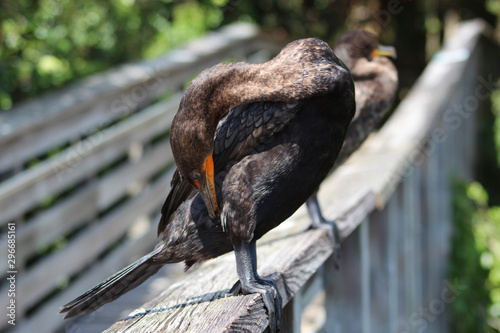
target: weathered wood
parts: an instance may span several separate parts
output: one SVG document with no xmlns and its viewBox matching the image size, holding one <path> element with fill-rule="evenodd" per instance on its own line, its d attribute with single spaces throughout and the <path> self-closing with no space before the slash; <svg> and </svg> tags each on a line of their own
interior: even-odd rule
<svg viewBox="0 0 500 333">
<path fill-rule="evenodd" d="M 324 331 L 329 332 L 348 332 L 346 331 L 358 332 L 362 332 L 362 323 L 360 317 L 362 306 L 361 278 L 360 249 L 360 244 L 359 227 L 353 231 L 353 233 L 342 243 L 342 263 L 337 271 L 332 262 L 327 262 L 325 269 L 325 288 L 326 298 L 325 305 L 327 318 L 324 327 Z"/>
<path fill-rule="evenodd" d="M 402 184 L 403 198 L 402 202 L 403 206 L 402 210 L 404 213 L 403 219 L 404 227 L 404 281 L 405 297 L 404 310 L 405 316 L 403 317 L 406 331 L 411 332 L 415 332 L 413 320 L 413 315 L 417 309 L 417 305 L 422 303 L 417 300 L 419 290 L 420 276 L 417 271 L 417 258 L 418 254 L 417 246 L 417 242 L 420 238 L 417 229 L 417 221 L 419 217 L 418 211 L 420 207 L 418 199 L 419 193 L 417 178 L 419 168 L 415 168 L 413 173 L 406 178 Z"/>
<path fill-rule="evenodd" d="M 394 264 L 389 259 L 390 240 L 388 236 L 389 232 L 389 225 L 388 208 L 381 211 L 376 211 L 369 216 L 369 242 L 361 245 L 368 249 L 369 260 L 370 264 L 369 269 L 369 275 L 370 291 L 369 295 L 370 309 L 370 320 L 371 324 L 370 331 L 373 333 L 378 333 L 391 332 L 389 328 L 390 323 L 389 314 L 390 308 L 389 304 L 391 283 L 389 265 Z"/>
<path fill-rule="evenodd" d="M 440 159 L 437 152 L 428 157 L 425 167 L 425 181 L 424 185 L 425 191 L 425 213 L 423 216 L 423 230 L 425 233 L 425 248 L 428 250 L 424 252 L 424 262 L 426 269 L 422 271 L 425 286 L 424 291 L 423 304 L 427 306 L 439 294 L 443 277 L 441 275 L 438 269 L 442 254 L 440 250 L 442 241 L 439 230 L 441 227 L 440 213 L 439 212 L 442 208 L 436 203 L 440 203 L 439 198 L 439 161 Z M 445 331 L 444 327 L 440 320 L 428 323 L 428 331 L 431 333 L 436 333 Z"/>
<path fill-rule="evenodd" d="M 300 332 L 300 324 L 302 309 L 302 293 L 298 292 L 293 298 L 291 298 L 283 310 L 283 316 L 282 320 L 281 329 L 283 332 L 298 333 Z"/>
<path fill-rule="evenodd" d="M 389 332 L 397 332 L 399 327 L 399 318 L 398 314 L 399 310 L 399 298 L 398 294 L 399 288 L 399 274 L 398 265 L 400 252 L 399 249 L 399 240 L 398 236 L 400 225 L 399 216 L 399 203 L 398 195 L 394 194 L 388 203 L 386 208 L 388 221 L 387 220 L 388 227 L 387 234 L 388 240 L 387 248 L 388 290 L 388 324 Z"/>
<path fill-rule="evenodd" d="M 321 267 L 306 283 L 301 290 L 302 297 L 302 301 L 304 305 L 308 304 L 316 297 L 318 293 L 324 289 L 324 267 Z"/>
<path fill-rule="evenodd" d="M 325 303 L 324 280 L 325 273 L 324 275 L 325 266 L 322 266 L 309 280 L 300 292 L 302 296 L 302 309 L 300 323 L 301 327 L 300 331 L 306 333 L 321 332 L 326 320 Z"/>
<path fill-rule="evenodd" d="M 139 163 L 128 163 L 109 174 L 88 184 L 73 195 L 38 215 L 26 224 L 20 227 L 17 236 L 18 242 L 24 245 L 18 249 L 16 257 L 18 268 L 31 255 L 44 246 L 51 243 L 96 216 L 99 211 L 104 209 L 121 197 L 132 184 L 139 182 L 143 182 L 173 161 L 170 148 L 169 141 L 165 140 L 143 155 Z M 1 256 L 7 248 L 6 234 L 0 241 Z M 3 260 L 0 264 L 0 269 L 7 270 L 6 264 Z"/>
<path fill-rule="evenodd" d="M 146 110 L 110 128 L 91 136 L 86 143 L 69 148 L 62 153 L 0 184 L 0 209 L 2 213 L 0 223 L 5 223 L 33 205 L 48 195 L 56 193 L 84 179 L 101 168 L 112 162 L 127 152 L 132 143 L 145 142 L 168 129 L 178 106 L 179 98 L 173 98 L 150 107 Z"/>
<path fill-rule="evenodd" d="M 125 234 L 126 230 L 133 224 L 138 216 L 150 214 L 163 203 L 173 172 L 173 171 L 166 174 L 123 208 L 106 216 L 102 220 L 95 223 L 81 233 L 63 250 L 43 259 L 19 278 L 17 286 L 22 292 L 18 297 L 17 315 L 22 318 L 25 311 L 39 299 L 56 287 L 58 276 L 71 276 L 96 259 L 99 254 Z M 5 292 L 0 295 L 0 305 L 8 304 L 7 289 L 1 289 Z"/>
<path fill-rule="evenodd" d="M 414 218 L 412 226 L 413 234 L 413 246 L 414 256 L 413 254 L 414 266 L 411 270 L 415 277 L 413 294 L 412 315 L 418 312 L 419 307 L 423 302 L 423 289 L 421 271 L 426 268 L 422 266 L 422 255 L 423 249 L 421 240 L 422 238 L 422 216 L 421 209 L 422 211 L 421 195 L 423 179 L 422 178 L 422 167 L 418 167 L 411 179 L 414 190 L 412 195 L 414 211 L 412 214 Z M 443 262 L 448 258 L 442 258 Z M 414 330 L 418 331 L 418 327 Z"/>
</svg>

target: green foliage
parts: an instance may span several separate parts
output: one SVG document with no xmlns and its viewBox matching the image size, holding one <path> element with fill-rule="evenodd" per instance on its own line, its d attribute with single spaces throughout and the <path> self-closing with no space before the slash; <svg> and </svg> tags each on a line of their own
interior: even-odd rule
<svg viewBox="0 0 500 333">
<path fill-rule="evenodd" d="M 0 110 L 9 109 L 14 103 L 40 95 L 44 92 L 67 84 L 91 74 L 137 59 L 156 57 L 164 52 L 219 26 L 234 21 L 247 21 L 256 23 L 264 29 L 272 31 L 274 37 L 286 39 L 314 36 L 325 40 L 333 45 L 338 36 L 347 29 L 366 28 L 381 33 L 382 42 L 396 46 L 400 62 L 400 85 L 403 91 L 409 87 L 419 75 L 425 64 L 426 33 L 431 32 L 436 35 L 442 35 L 445 6 L 425 6 L 419 1 L 400 1 L 382 0 L 366 2 L 315 0 L 258 0 L 254 1 L 234 0 L 115 0 L 103 1 L 95 0 L 81 1 L 59 0 L 5 0 L 0 2 Z M 465 18 L 471 15 L 483 17 L 491 21 L 500 14 L 498 0 L 479 0 L 475 1 L 453 0 L 446 4 Z M 427 7 L 439 12 L 429 15 Z"/>
<path fill-rule="evenodd" d="M 473 232 L 476 242 L 476 247 L 480 255 L 480 263 L 483 268 L 489 271 L 488 278 L 485 284 L 485 289 L 489 291 L 491 305 L 488 310 L 488 322 L 499 331 L 500 327 L 500 207 L 488 207 L 488 195 L 482 186 L 478 183 L 473 183 L 468 186 L 467 195 L 474 202 L 477 209 L 472 218 Z"/>
<path fill-rule="evenodd" d="M 193 1 L 175 2 L 171 0 L 154 1 L 118 0 L 105 1 L 89 0 L 84 2 L 65 0 L 7 0 L 0 3 L 0 110 L 10 108 L 13 103 L 32 97 L 75 80 L 131 60 L 154 57 L 189 40 L 204 34 L 208 30 L 218 27 L 222 23 L 224 1 L 218 0 L 197 2 Z"/>
<path fill-rule="evenodd" d="M 451 304 L 451 318 L 450 323 L 452 332 L 487 332 L 500 330 L 500 207 L 488 207 L 488 194 L 480 184 L 476 182 L 468 184 L 456 181 L 453 185 L 453 200 L 454 234 L 452 238 L 450 262 L 449 279 L 458 279 L 462 285 L 468 286 L 464 292 L 458 296 L 456 301 Z"/>
<path fill-rule="evenodd" d="M 486 317 L 487 319 L 487 308 L 489 304 L 489 295 L 488 290 L 485 286 L 487 282 L 488 271 L 480 265 L 481 252 L 478 247 L 474 225 L 471 221 L 478 213 L 474 202 L 468 195 L 468 186 L 462 182 L 454 182 L 452 195 L 454 230 L 451 243 L 450 264 L 448 278 L 451 281 L 459 281 L 460 284 L 466 286 L 464 290 L 450 306 L 451 313 L 450 328 L 451 332 L 465 333 L 470 332 L 487 332 Z"/>
</svg>

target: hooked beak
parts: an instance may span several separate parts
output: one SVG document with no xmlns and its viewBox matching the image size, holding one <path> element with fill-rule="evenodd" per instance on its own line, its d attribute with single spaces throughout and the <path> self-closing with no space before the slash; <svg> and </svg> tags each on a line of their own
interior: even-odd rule
<svg viewBox="0 0 500 333">
<path fill-rule="evenodd" d="M 205 161 L 202 168 L 202 175 L 200 181 L 195 183 L 196 186 L 207 208 L 209 215 L 211 219 L 215 219 L 219 217 L 220 213 L 216 195 L 214 179 L 214 167 L 213 158 L 211 154 Z"/>
<path fill-rule="evenodd" d="M 390 57 L 394 59 L 398 58 L 397 57 L 396 51 L 394 47 L 392 46 L 388 46 L 380 45 L 375 49 L 373 50 L 370 56 L 372 58 L 377 57 L 377 56 L 381 57 L 385 56 L 386 57 Z"/>
</svg>

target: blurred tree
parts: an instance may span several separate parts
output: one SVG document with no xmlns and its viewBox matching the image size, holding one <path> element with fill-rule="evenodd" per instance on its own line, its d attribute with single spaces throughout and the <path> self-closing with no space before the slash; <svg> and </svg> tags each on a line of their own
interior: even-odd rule
<svg viewBox="0 0 500 333">
<path fill-rule="evenodd" d="M 413 83 L 425 65 L 426 57 L 425 51 L 428 40 L 433 37 L 437 48 L 443 33 L 443 20 L 447 11 L 452 10 L 463 18 L 481 16 L 493 25 L 497 21 L 500 10 L 499 0 L 442 0 L 438 1 L 390 0 L 264 0 L 251 1 L 235 0 L 186 0 L 182 1 L 164 0 L 121 0 L 76 2 L 67 0 L 5 0 L 0 3 L 0 110 L 9 108 L 18 101 L 37 96 L 46 91 L 91 74 L 135 59 L 155 57 L 174 47 L 221 25 L 240 20 L 254 22 L 284 39 L 292 39 L 309 36 L 321 38 L 333 45 L 340 34 L 349 29 L 364 28 L 380 34 L 382 42 L 396 45 L 399 53 L 398 66 L 400 67 L 402 92 Z"/>
<path fill-rule="evenodd" d="M 454 232 L 451 240 L 450 265 L 448 272 L 448 280 L 466 286 L 450 305 L 452 318 L 449 322 L 451 332 L 463 333 L 476 332 L 490 332 L 487 322 L 487 308 L 491 304 L 489 292 L 485 286 L 488 280 L 488 269 L 481 266 L 481 252 L 478 248 L 479 241 L 472 221 L 478 218 L 479 213 L 476 207 L 478 196 L 470 193 L 476 194 L 478 188 L 477 184 L 468 185 L 462 182 L 457 181 L 453 183 L 452 197 Z M 480 193 L 481 197 L 485 197 L 484 193 Z"/>
<path fill-rule="evenodd" d="M 156 56 L 219 25 L 222 20 L 221 8 L 224 4 L 217 0 L 201 2 L 189 1 L 177 3 L 171 0 L 154 1 L 118 0 L 103 1 L 91 0 L 83 2 L 64 0 L 4 0 L 0 6 L 0 109 L 9 109 L 13 103 L 39 95 L 44 92 L 72 81 L 131 60 Z"/>
</svg>

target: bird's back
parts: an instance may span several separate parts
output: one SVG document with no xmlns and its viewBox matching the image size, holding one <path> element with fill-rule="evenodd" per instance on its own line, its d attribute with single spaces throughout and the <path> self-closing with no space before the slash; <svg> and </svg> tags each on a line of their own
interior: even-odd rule
<svg viewBox="0 0 500 333">
<path fill-rule="evenodd" d="M 162 237 L 165 247 L 176 253 L 177 261 L 185 260 L 188 266 L 198 261 L 206 260 L 223 254 L 232 250 L 232 244 L 228 234 L 223 230 L 224 216 L 232 215 L 232 220 L 241 222 L 240 238 L 254 237 L 259 238 L 294 213 L 317 188 L 332 167 L 341 148 L 347 127 L 354 113 L 354 99 L 334 95 L 302 101 L 293 106 L 282 103 L 254 103 L 237 107 L 217 130 L 214 160 L 219 172 L 215 175 L 218 199 L 222 203 L 221 221 L 211 221 L 202 200 L 197 194 L 181 202 L 169 222 L 164 225 Z M 295 114 L 285 124 L 279 115 L 287 110 Z M 255 230 L 246 222 L 249 217 L 255 218 Z M 248 119 L 256 119 L 261 117 L 259 121 L 249 122 L 251 130 L 245 125 Z M 270 117 L 265 115 L 269 110 L 275 110 Z M 242 125 L 246 130 L 235 130 Z M 241 219 L 233 219 L 238 213 Z M 238 136 L 242 132 L 247 134 Z"/>
</svg>

